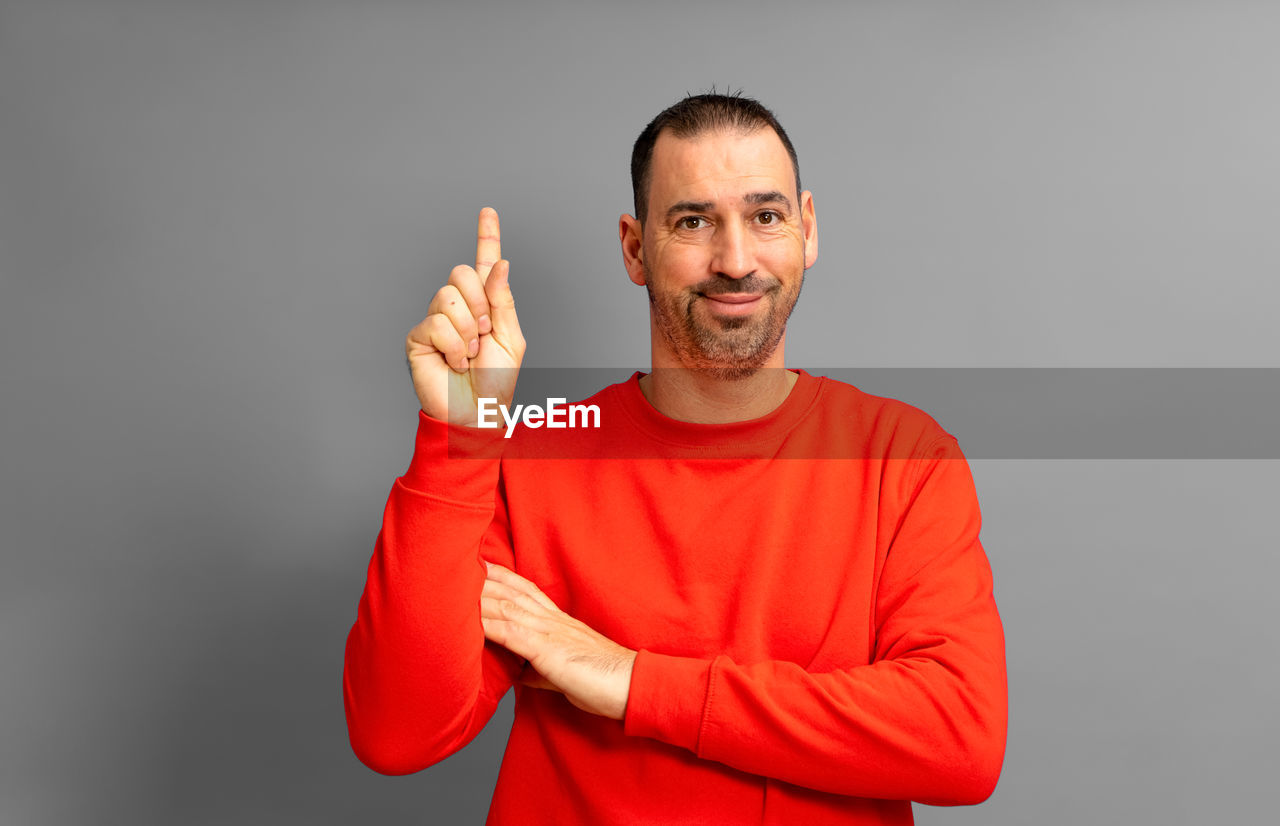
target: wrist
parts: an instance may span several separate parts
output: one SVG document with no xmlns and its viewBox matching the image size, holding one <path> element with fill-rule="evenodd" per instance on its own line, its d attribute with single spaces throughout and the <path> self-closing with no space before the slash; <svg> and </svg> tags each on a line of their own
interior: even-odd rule
<svg viewBox="0 0 1280 826">
<path fill-rule="evenodd" d="M 618 660 L 618 665 L 613 669 L 617 679 L 617 688 L 614 694 L 614 700 L 606 715 L 613 719 L 623 721 L 625 717 L 630 694 L 630 684 L 637 652 L 624 648 Z"/>
<path fill-rule="evenodd" d="M 505 444 L 500 432 L 479 429 L 450 424 L 419 411 L 413 456 L 401 480 L 409 488 L 428 493 L 436 493 L 455 500 L 472 501 L 475 496 L 490 496 L 497 483 L 498 466 Z"/>
</svg>

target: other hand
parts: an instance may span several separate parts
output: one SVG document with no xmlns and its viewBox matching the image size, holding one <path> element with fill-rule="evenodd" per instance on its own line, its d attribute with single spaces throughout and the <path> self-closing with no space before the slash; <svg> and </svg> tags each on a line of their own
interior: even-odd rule
<svg viewBox="0 0 1280 826">
<path fill-rule="evenodd" d="M 561 692 L 574 705 L 590 713 L 619 720 L 624 718 L 636 652 L 615 643 L 562 611 L 530 581 L 499 565 L 487 564 L 488 572 L 481 599 L 481 618 L 486 638 L 501 645 L 526 660 L 534 673 L 527 673 L 521 680 L 531 686 Z"/>
</svg>

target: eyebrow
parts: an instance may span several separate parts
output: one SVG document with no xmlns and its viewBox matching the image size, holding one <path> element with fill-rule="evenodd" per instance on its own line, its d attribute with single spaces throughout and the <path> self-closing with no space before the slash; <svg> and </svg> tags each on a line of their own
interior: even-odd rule
<svg viewBox="0 0 1280 826">
<path fill-rule="evenodd" d="M 750 204 L 757 205 L 772 203 L 780 203 L 786 210 L 790 211 L 791 207 L 791 202 L 782 192 L 775 190 L 774 191 L 751 193 L 745 196 L 743 200 Z"/>
<path fill-rule="evenodd" d="M 749 193 L 742 198 L 746 204 L 756 205 L 775 203 L 781 204 L 788 213 L 791 209 L 791 202 L 781 191 L 769 191 Z M 691 201 L 687 200 L 675 203 L 667 211 L 666 215 L 668 219 L 682 213 L 711 211 L 715 205 L 712 201 Z"/>
<path fill-rule="evenodd" d="M 671 218 L 677 214 L 691 212 L 707 212 L 711 210 L 714 205 L 712 201 L 686 201 L 675 202 L 667 211 L 667 218 Z"/>
</svg>

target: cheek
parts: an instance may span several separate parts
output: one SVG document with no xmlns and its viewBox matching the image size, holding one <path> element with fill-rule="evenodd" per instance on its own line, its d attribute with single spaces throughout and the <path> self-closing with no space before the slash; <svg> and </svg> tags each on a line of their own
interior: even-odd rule
<svg viewBox="0 0 1280 826">
<path fill-rule="evenodd" d="M 758 249 L 758 256 L 761 262 L 774 272 L 786 272 L 797 267 L 803 270 L 804 260 L 804 246 L 802 240 L 798 237 L 787 235 L 774 238 L 760 245 Z"/>
<path fill-rule="evenodd" d="M 693 245 L 681 245 L 673 244 L 661 250 L 650 268 L 650 273 L 654 275 L 666 286 L 679 287 L 699 282 L 706 276 L 709 259 L 704 249 Z"/>
</svg>

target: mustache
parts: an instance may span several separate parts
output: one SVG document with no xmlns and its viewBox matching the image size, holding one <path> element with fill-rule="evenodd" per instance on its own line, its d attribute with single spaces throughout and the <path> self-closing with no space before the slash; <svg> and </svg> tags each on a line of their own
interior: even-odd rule
<svg viewBox="0 0 1280 826">
<path fill-rule="evenodd" d="M 761 277 L 753 273 L 738 279 L 722 276 L 715 276 L 694 286 L 693 291 L 698 294 L 705 296 L 732 294 L 759 294 L 778 289 L 780 285 L 778 281 L 770 277 Z"/>
</svg>

